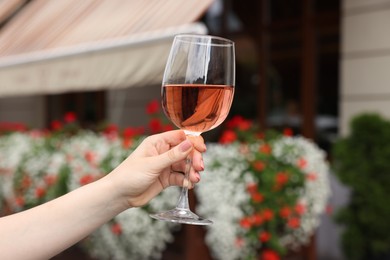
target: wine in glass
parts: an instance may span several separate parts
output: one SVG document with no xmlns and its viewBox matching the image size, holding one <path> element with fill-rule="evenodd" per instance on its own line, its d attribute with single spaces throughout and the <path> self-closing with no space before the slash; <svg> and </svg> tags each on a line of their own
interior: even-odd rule
<svg viewBox="0 0 390 260">
<path fill-rule="evenodd" d="M 233 100 L 235 80 L 235 58 L 234 43 L 230 40 L 219 37 L 207 35 L 177 35 L 174 39 L 164 73 L 162 85 L 162 107 L 167 117 L 179 128 L 185 131 L 187 136 L 197 136 L 218 126 L 225 120 L 228 114 Z M 155 219 L 188 224 L 203 225 L 210 225 L 212 221 L 200 217 L 189 210 L 188 195 L 188 186 L 184 185 L 179 200 L 175 209 L 151 215 Z M 189 175 L 192 165 L 191 156 L 186 159 L 185 183 L 189 183 Z"/>
</svg>

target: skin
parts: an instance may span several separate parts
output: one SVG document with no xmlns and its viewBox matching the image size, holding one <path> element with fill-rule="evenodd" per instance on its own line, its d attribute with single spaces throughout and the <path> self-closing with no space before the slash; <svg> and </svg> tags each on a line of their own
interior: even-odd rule
<svg viewBox="0 0 390 260">
<path fill-rule="evenodd" d="M 81 187 L 63 196 L 31 209 L 15 214 L 0 218 L 0 259 L 49 259 L 82 239 L 121 212 L 130 208 L 142 206 L 147 203 L 164 189 L 170 186 L 185 186 L 183 173 L 185 164 L 185 158 L 190 155 L 193 160 L 193 168 L 190 173 L 190 188 L 200 180 L 199 172 L 204 170 L 202 154 L 207 150 L 202 137 L 187 139 L 183 131 L 177 130 L 147 137 L 132 154 L 110 173 L 103 178 L 90 184 Z"/>
</svg>

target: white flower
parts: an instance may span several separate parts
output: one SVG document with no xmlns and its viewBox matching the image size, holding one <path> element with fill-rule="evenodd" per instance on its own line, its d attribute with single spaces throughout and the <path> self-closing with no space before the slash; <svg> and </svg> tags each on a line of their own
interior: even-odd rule
<svg viewBox="0 0 390 260">
<path fill-rule="evenodd" d="M 202 177 L 202 182 L 196 186 L 196 192 L 199 202 L 196 210 L 200 215 L 213 221 L 215 223 L 207 227 L 206 242 L 217 259 L 238 259 L 242 253 L 242 249 L 236 243 L 238 231 L 236 223 L 245 215 L 239 206 L 249 200 L 248 194 L 245 192 L 246 186 L 240 178 L 243 170 L 248 166 L 239 152 L 239 146 L 208 145 L 208 149 L 204 156 L 204 161 L 206 166 L 206 170 Z"/>
<path fill-rule="evenodd" d="M 123 149 L 121 138 L 111 139 L 102 134 L 87 131 L 83 131 L 71 137 L 47 138 L 27 133 L 16 133 L 0 137 L 0 167 L 2 171 L 0 175 L 0 198 L 4 198 L 13 211 L 23 210 L 23 206 L 17 204 L 14 186 L 16 180 L 20 181 L 20 173 L 27 178 L 28 182 L 23 192 L 23 199 L 31 203 L 38 203 L 35 187 L 49 188 L 44 177 L 49 175 L 59 177 L 60 172 L 66 169 L 65 184 L 68 191 L 80 188 L 82 178 L 86 176 L 90 177 L 94 180 L 101 177 L 109 172 L 118 165 L 131 153 L 131 149 Z M 149 203 L 148 207 L 130 209 L 116 216 L 111 222 L 104 225 L 89 237 L 86 241 L 85 246 L 90 254 L 100 259 L 150 259 L 159 258 L 167 243 L 173 240 L 172 232 L 179 227 L 172 223 L 154 220 L 150 217 L 149 213 L 167 210 L 174 207 L 179 195 L 178 189 L 168 188 L 157 197 Z M 115 223 L 121 230 L 120 234 L 111 228 Z"/>
<path fill-rule="evenodd" d="M 196 192 L 199 202 L 196 210 L 201 216 L 213 220 L 214 224 L 207 227 L 206 241 L 215 258 L 227 260 L 240 259 L 250 251 L 246 240 L 236 240 L 243 231 L 239 223 L 244 214 L 243 208 L 247 208 L 249 196 L 246 190 L 247 184 L 254 181 L 252 172 L 244 172 L 247 167 L 247 159 L 252 156 L 249 154 L 246 159 L 241 153 L 238 145 L 215 145 L 208 145 L 208 149 L 204 156 L 206 168 L 200 184 L 196 186 Z M 329 169 L 325 153 L 309 140 L 302 137 L 282 137 L 271 144 L 273 155 L 283 162 L 298 166 L 299 160 L 303 159 L 307 163 L 301 169 L 303 173 L 308 175 L 298 201 L 306 208 L 301 219 L 301 226 L 293 232 L 285 234 L 280 241 L 284 245 L 291 248 L 300 246 L 308 242 L 310 237 L 318 226 L 320 222 L 320 216 L 324 211 L 328 199 L 330 195 L 329 176 Z M 259 144 L 249 145 L 249 151 L 254 152 L 258 150 Z"/>
</svg>

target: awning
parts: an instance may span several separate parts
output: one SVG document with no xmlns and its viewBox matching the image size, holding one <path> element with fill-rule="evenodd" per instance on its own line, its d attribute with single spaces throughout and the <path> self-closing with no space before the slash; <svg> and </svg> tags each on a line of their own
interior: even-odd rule
<svg viewBox="0 0 390 260">
<path fill-rule="evenodd" d="M 173 36 L 180 33 L 196 33 L 203 34 L 208 32 L 203 24 L 195 23 L 213 1 L 211 0 L 177 0 L 56 0 L 33 0 L 13 17 L 0 32 L 0 96 L 57 93 L 151 85 L 161 82 L 162 75 Z M 21 0 L 9 0 L 17 3 Z"/>
</svg>

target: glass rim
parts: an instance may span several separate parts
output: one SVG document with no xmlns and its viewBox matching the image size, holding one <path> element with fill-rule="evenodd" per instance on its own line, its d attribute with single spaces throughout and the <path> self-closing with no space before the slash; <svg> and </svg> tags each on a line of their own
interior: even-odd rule
<svg viewBox="0 0 390 260">
<path fill-rule="evenodd" d="M 212 45 L 221 46 L 234 46 L 234 42 L 232 40 L 218 36 L 201 34 L 190 34 L 186 33 L 184 34 L 179 34 L 175 35 L 174 40 L 177 40 L 183 42 L 187 42 L 193 44 L 205 44 L 202 42 L 198 42 L 187 40 L 186 39 L 186 38 L 190 39 L 190 38 L 209 39 L 216 40 L 220 42 L 212 42 Z"/>
</svg>

